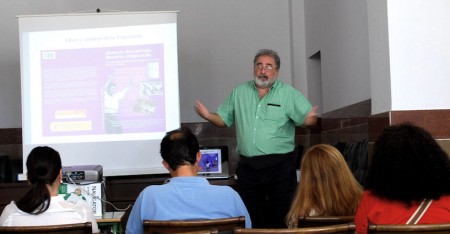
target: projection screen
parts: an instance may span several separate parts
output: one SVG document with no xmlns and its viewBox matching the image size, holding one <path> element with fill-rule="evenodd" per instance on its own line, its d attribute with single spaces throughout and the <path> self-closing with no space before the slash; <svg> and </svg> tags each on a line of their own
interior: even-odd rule
<svg viewBox="0 0 450 234">
<path fill-rule="evenodd" d="M 166 132 L 180 127 L 177 39 L 177 12 L 120 12 L 44 15 L 18 15 L 20 46 L 22 108 L 23 160 L 24 172 L 22 176 L 26 174 L 25 162 L 30 151 L 37 146 L 50 146 L 59 152 L 64 166 L 87 165 L 102 165 L 104 176 L 168 173 L 161 164 L 159 149 L 160 141 Z"/>
</svg>

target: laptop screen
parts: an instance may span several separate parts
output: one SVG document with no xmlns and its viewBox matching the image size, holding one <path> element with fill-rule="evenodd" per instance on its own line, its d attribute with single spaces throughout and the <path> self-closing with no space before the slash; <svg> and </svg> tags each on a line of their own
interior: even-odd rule
<svg viewBox="0 0 450 234">
<path fill-rule="evenodd" d="M 211 175 L 224 174 L 228 174 L 228 170 L 227 166 L 228 160 L 228 146 L 202 146 L 200 148 L 201 158 L 199 164 L 198 175 Z"/>
</svg>

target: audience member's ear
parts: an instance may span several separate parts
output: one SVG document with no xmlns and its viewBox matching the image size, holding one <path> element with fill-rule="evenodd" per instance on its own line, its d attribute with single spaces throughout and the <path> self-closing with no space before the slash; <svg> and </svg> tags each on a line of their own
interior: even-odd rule
<svg viewBox="0 0 450 234">
<path fill-rule="evenodd" d="M 196 160 L 193 166 L 198 167 L 199 164 L 201 159 L 201 155 L 200 151 L 198 152 L 197 152 L 196 156 Z"/>
<path fill-rule="evenodd" d="M 63 182 L 62 177 L 63 179 L 62 174 L 62 169 L 61 169 L 57 178 L 58 181 L 62 183 Z"/>
<path fill-rule="evenodd" d="M 162 160 L 162 163 L 165 168 L 170 172 L 171 172 L 171 170 L 169 164 L 166 162 L 168 161 Z"/>
<path fill-rule="evenodd" d="M 197 152 L 196 159 L 196 164 L 198 164 L 199 163 L 201 159 L 201 153 L 200 152 L 201 151 Z"/>
</svg>

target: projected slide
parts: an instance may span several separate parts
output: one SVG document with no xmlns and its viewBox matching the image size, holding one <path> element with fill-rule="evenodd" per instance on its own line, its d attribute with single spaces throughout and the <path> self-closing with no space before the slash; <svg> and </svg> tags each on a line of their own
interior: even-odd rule
<svg viewBox="0 0 450 234">
<path fill-rule="evenodd" d="M 168 131 L 179 125 L 178 75 L 177 68 L 176 35 L 176 24 L 156 24 L 119 27 L 112 27 L 30 32 L 26 33 L 23 38 L 25 52 L 23 61 L 24 109 L 25 126 L 31 126 L 30 130 L 24 132 L 31 137 L 23 139 L 36 143 L 85 142 L 160 139 Z"/>
<path fill-rule="evenodd" d="M 94 134 L 111 134 L 157 132 L 165 131 L 164 68 L 164 49 L 162 44 L 147 44 L 149 45 L 126 46 L 57 50 L 46 50 L 41 52 L 42 92 L 42 116 L 43 136 L 60 136 Z"/>
</svg>

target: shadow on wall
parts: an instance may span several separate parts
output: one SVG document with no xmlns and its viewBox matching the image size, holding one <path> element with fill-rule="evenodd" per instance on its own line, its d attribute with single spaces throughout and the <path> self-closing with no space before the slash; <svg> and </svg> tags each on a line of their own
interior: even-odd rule
<svg viewBox="0 0 450 234">
<path fill-rule="evenodd" d="M 8 155 L 4 155 L 0 156 L 0 183 L 18 182 L 18 175 L 23 172 L 22 171 L 22 161 L 20 160 L 10 160 Z"/>
<path fill-rule="evenodd" d="M 350 169 L 358 182 L 363 186 L 364 186 L 365 175 L 367 170 L 368 154 L 368 139 L 364 139 L 364 140 L 356 142 L 346 143 L 342 142 L 338 142 L 332 145 L 335 147 L 341 152 L 345 159 Z"/>
<path fill-rule="evenodd" d="M 368 139 L 364 139 L 364 140 L 356 142 L 346 143 L 342 142 L 338 142 L 331 145 L 339 150 L 344 157 L 349 167 L 357 181 L 363 186 L 368 165 Z M 300 169 L 301 160 L 303 155 L 303 145 L 298 145 L 295 149 L 295 155 L 297 155 L 296 161 L 296 165 L 299 165 Z"/>
</svg>

